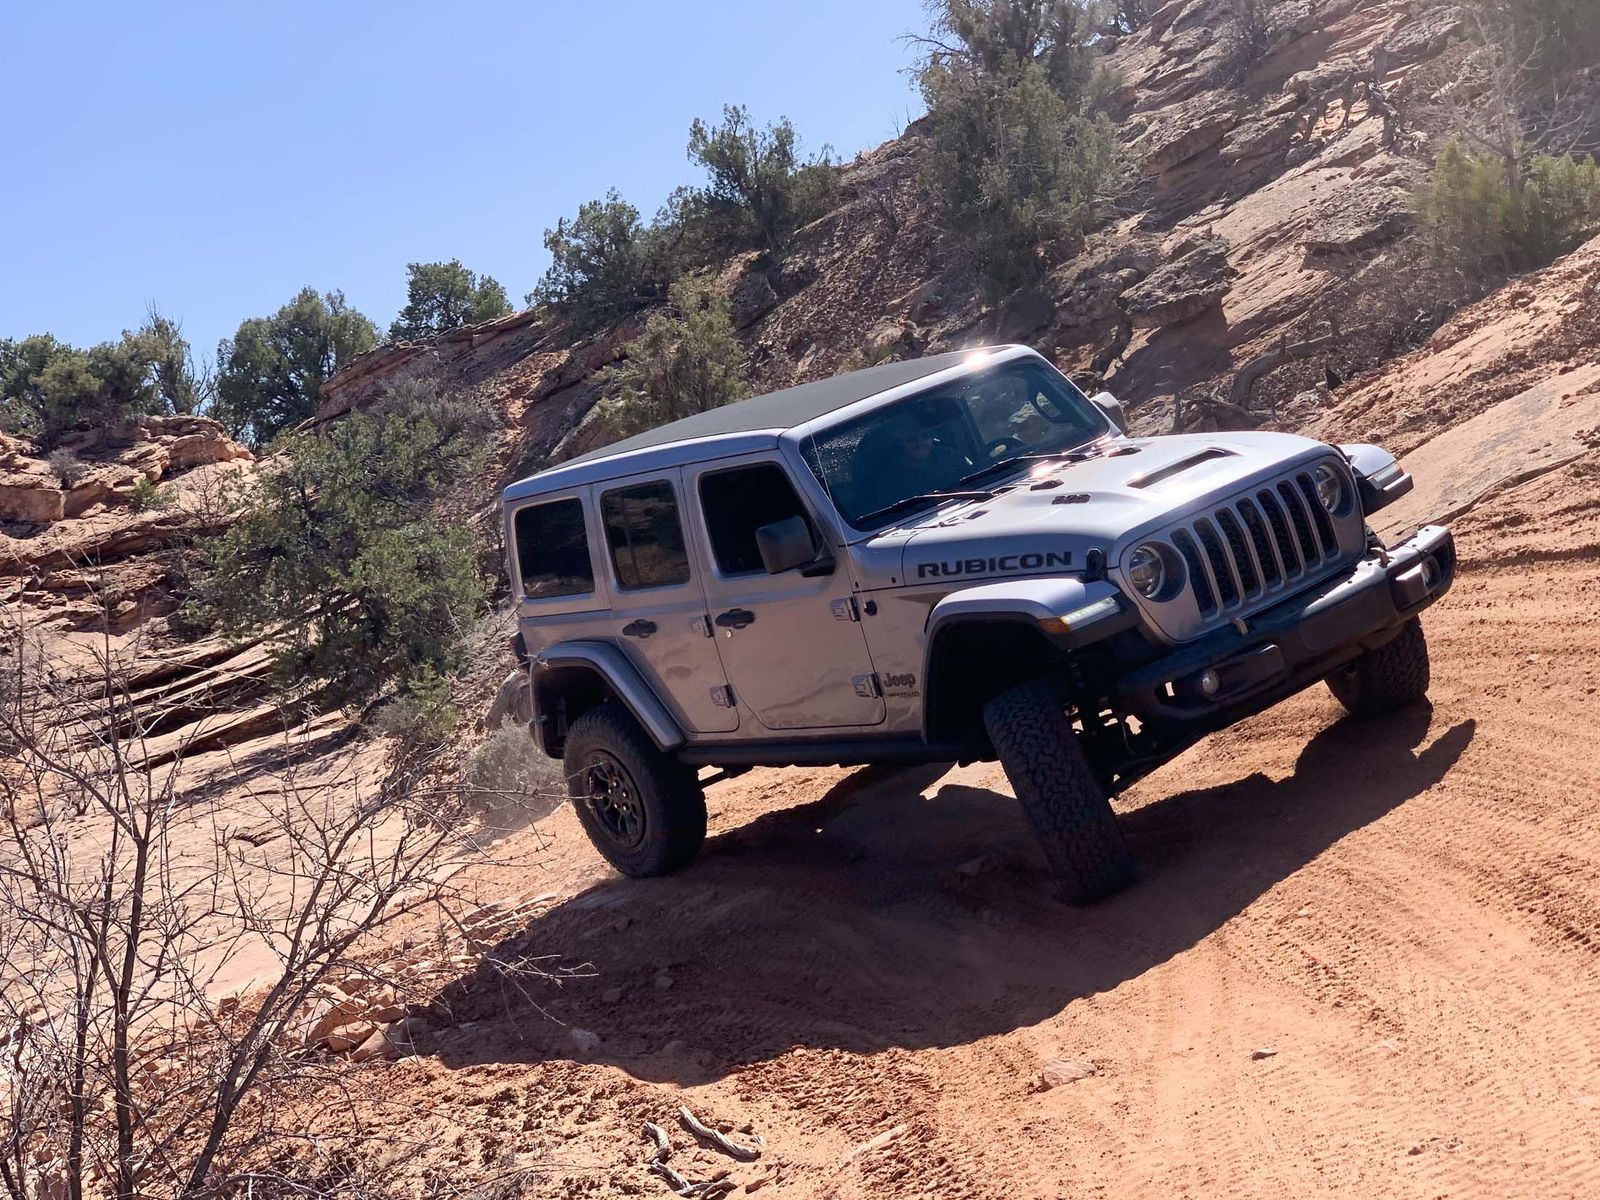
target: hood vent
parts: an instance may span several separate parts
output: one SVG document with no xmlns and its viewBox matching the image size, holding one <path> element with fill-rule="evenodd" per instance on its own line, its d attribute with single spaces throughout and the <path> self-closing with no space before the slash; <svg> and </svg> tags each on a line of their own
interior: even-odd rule
<svg viewBox="0 0 1600 1200">
<path fill-rule="evenodd" d="M 1127 486 L 1131 488 L 1147 488 L 1215 459 L 1235 456 L 1233 451 L 1217 447 L 1211 447 L 1127 480 Z"/>
</svg>

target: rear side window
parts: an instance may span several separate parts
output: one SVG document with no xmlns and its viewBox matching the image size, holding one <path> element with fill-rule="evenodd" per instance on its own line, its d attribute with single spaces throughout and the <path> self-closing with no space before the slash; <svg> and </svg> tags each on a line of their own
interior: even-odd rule
<svg viewBox="0 0 1600 1200">
<path fill-rule="evenodd" d="M 725 576 L 762 572 L 764 568 L 754 532 L 763 525 L 806 513 L 792 484 L 782 468 L 772 462 L 703 476 L 700 482 L 700 495 L 712 549 L 719 569 Z"/>
<path fill-rule="evenodd" d="M 673 485 L 663 479 L 606 492 L 601 499 L 601 517 L 616 578 L 621 588 L 631 590 L 684 584 L 690 580 L 690 568 Z"/>
<path fill-rule="evenodd" d="M 581 501 L 573 498 L 525 507 L 517 511 L 514 520 L 516 550 L 523 595 L 531 599 L 589 594 L 594 591 L 594 578 Z"/>
</svg>

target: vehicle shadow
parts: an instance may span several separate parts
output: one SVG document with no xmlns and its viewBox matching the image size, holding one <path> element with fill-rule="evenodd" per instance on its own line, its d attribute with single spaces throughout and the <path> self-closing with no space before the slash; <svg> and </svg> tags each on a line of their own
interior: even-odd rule
<svg viewBox="0 0 1600 1200">
<path fill-rule="evenodd" d="M 1255 773 L 1230 784 L 1176 793 L 1125 813 L 1121 821 L 1145 874 L 1129 891 L 1086 910 L 1051 901 L 1045 863 L 1013 799 L 981 788 L 949 783 L 924 796 L 940 769 L 852 774 L 817 802 L 770 813 L 710 840 L 700 860 L 680 875 L 655 881 L 607 880 L 549 911 L 490 952 L 489 962 L 445 991 L 439 1006 L 452 1022 L 476 1022 L 471 1038 L 441 1037 L 438 1051 L 445 1064 L 568 1059 L 610 1062 L 641 1078 L 693 1085 L 804 1046 L 860 1053 L 961 1044 L 1040 1022 L 1082 997 L 1116 987 L 1196 944 L 1330 846 L 1442 780 L 1476 734 L 1470 719 L 1446 729 L 1421 751 L 1432 713 L 1421 705 L 1380 724 L 1342 720 L 1315 735 L 1282 781 Z M 492 965 L 541 955 L 594 964 L 596 976 L 525 994 L 508 986 Z M 572 1036 L 571 1025 L 598 1034 L 599 1042 Z"/>
</svg>

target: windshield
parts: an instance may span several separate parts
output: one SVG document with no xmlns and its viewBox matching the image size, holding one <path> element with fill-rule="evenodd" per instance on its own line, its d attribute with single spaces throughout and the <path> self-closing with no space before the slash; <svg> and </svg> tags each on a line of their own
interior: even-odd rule
<svg viewBox="0 0 1600 1200">
<path fill-rule="evenodd" d="M 877 529 L 910 507 L 909 498 L 962 489 L 963 481 L 993 465 L 998 469 L 987 477 L 991 485 L 1005 474 L 998 466 L 1007 459 L 1064 453 L 1110 432 L 1109 422 L 1064 376 L 1039 360 L 1025 359 L 968 376 L 885 406 L 808 438 L 802 448 L 806 461 L 848 523 L 858 529 Z M 927 507 L 939 502 L 931 495 Z"/>
</svg>

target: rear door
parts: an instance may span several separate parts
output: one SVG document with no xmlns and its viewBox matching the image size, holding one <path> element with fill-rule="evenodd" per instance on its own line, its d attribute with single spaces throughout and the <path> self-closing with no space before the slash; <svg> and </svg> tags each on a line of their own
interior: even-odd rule
<svg viewBox="0 0 1600 1200">
<path fill-rule="evenodd" d="M 770 456 L 748 456 L 684 470 L 685 485 L 698 511 L 698 537 L 707 549 L 705 590 L 722 662 L 735 695 L 768 729 L 787 730 L 867 726 L 882 723 L 885 709 L 843 559 L 831 574 L 808 575 L 797 569 L 771 576 L 764 571 L 754 531 L 765 524 L 799 514 L 812 526 L 814 544 L 822 545 L 818 524 L 799 497 L 784 464 Z"/>
<path fill-rule="evenodd" d="M 691 553 L 685 536 L 680 473 L 675 468 L 595 485 L 595 502 L 604 540 L 604 550 L 612 600 L 613 633 L 617 641 L 686 729 L 699 734 L 736 730 L 738 721 L 708 617 L 700 564 Z"/>
</svg>

